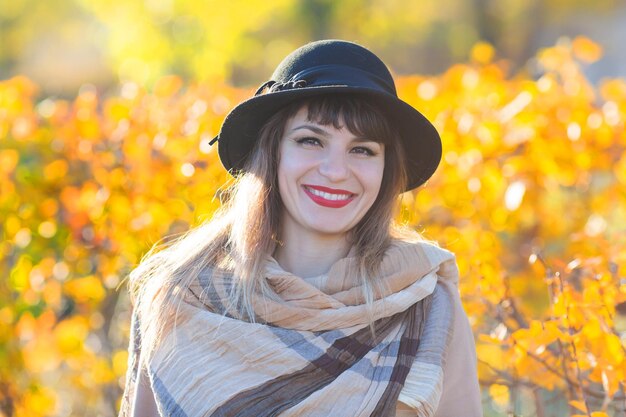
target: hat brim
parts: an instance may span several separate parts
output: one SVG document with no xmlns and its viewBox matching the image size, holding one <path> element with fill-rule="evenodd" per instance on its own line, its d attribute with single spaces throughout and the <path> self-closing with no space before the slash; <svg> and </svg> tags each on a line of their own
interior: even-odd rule
<svg viewBox="0 0 626 417">
<path fill-rule="evenodd" d="M 380 104 L 380 108 L 398 130 L 406 156 L 408 181 L 406 191 L 421 185 L 433 175 L 441 159 L 442 149 L 440 137 L 434 126 L 417 110 L 405 102 L 391 95 L 375 90 L 361 87 L 339 86 L 320 86 L 293 89 L 255 96 L 237 105 L 225 118 L 218 136 L 218 151 L 221 162 L 231 174 L 236 175 L 241 171 L 249 154 L 258 138 L 258 132 L 270 117 L 282 108 L 296 100 L 328 94 L 356 94 L 371 97 Z"/>
</svg>

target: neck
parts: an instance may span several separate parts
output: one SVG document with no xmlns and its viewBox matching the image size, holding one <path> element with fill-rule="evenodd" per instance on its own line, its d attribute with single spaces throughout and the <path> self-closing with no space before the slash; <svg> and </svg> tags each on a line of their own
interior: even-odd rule
<svg viewBox="0 0 626 417">
<path fill-rule="evenodd" d="M 317 276 L 327 273 L 332 265 L 340 259 L 346 257 L 350 249 L 350 245 L 345 234 L 337 236 L 333 235 L 303 234 L 301 233 L 297 236 L 292 236 L 286 231 L 281 232 L 281 244 L 277 246 L 273 256 L 283 269 L 291 273 L 301 277 L 306 278 Z"/>
</svg>

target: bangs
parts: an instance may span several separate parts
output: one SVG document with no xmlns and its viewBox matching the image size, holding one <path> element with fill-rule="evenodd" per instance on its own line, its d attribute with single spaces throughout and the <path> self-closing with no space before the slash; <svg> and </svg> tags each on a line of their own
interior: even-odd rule
<svg viewBox="0 0 626 417">
<path fill-rule="evenodd" d="M 387 117 L 372 103 L 365 96 L 342 95 L 326 95 L 308 99 L 306 103 L 308 110 L 308 120 L 322 125 L 331 126 L 337 129 L 345 127 L 354 135 L 387 145 L 391 144 L 397 135 Z"/>
<path fill-rule="evenodd" d="M 337 129 L 344 127 L 356 136 L 366 138 L 375 142 L 390 145 L 397 144 L 398 134 L 390 121 L 373 102 L 364 96 L 341 94 L 334 95 L 330 94 L 306 99 L 301 101 L 297 101 L 281 111 L 280 116 L 285 120 L 294 116 L 305 105 L 308 110 L 307 120 L 326 126 L 332 126 Z"/>
</svg>

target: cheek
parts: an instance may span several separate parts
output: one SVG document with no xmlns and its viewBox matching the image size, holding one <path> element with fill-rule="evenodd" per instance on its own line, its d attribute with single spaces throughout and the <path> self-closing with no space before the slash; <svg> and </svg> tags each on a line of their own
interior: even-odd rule
<svg viewBox="0 0 626 417">
<path fill-rule="evenodd" d="M 277 182 L 279 194 L 283 203 L 283 204 L 287 201 L 293 200 L 293 195 L 297 192 L 298 182 L 302 175 L 302 171 L 301 167 L 289 152 L 281 152 L 281 158 L 278 166 L 277 175 Z"/>
<path fill-rule="evenodd" d="M 281 181 L 286 184 L 298 181 L 304 176 L 306 175 L 320 163 L 317 159 L 318 155 L 315 153 L 303 151 L 293 147 L 294 146 L 285 146 L 280 149 L 280 160 L 278 168 L 279 185 Z"/>
<path fill-rule="evenodd" d="M 283 164 L 280 164 L 278 170 L 277 174 L 278 178 L 277 184 L 278 186 L 278 191 L 282 201 L 284 202 L 286 195 L 286 191 L 288 188 L 288 184 L 287 179 L 289 176 Z"/>
<path fill-rule="evenodd" d="M 382 185 L 383 176 L 384 172 L 384 162 L 382 162 L 373 166 L 370 166 L 368 170 L 364 170 L 363 178 L 363 182 L 367 187 L 370 192 L 377 196 L 380 189 Z"/>
<path fill-rule="evenodd" d="M 290 156 L 286 150 L 284 144 L 281 144 L 279 151 L 279 160 L 277 172 L 278 180 L 278 185 L 281 195 L 284 190 L 286 178 L 289 176 L 290 167 L 289 166 L 291 160 Z"/>
<path fill-rule="evenodd" d="M 296 168 L 297 168 L 289 158 L 284 158 L 279 165 L 277 173 L 278 177 L 278 182 L 279 190 L 281 193 L 285 191 L 291 182 L 296 181 L 298 174 Z"/>
<path fill-rule="evenodd" d="M 384 175 L 384 161 L 379 165 L 378 170 L 376 176 L 376 181 L 379 187 L 381 186 Z"/>
</svg>

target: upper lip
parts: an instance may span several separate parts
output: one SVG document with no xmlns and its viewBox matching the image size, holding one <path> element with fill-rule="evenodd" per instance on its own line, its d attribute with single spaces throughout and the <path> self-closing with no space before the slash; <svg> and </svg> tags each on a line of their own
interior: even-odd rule
<svg viewBox="0 0 626 417">
<path fill-rule="evenodd" d="M 352 195 L 356 193 L 354 193 L 350 191 L 341 189 L 336 189 L 328 187 L 322 186 L 317 185 L 303 184 L 303 186 L 309 188 L 317 190 L 323 192 L 334 194 L 345 194 Z"/>
</svg>

